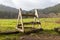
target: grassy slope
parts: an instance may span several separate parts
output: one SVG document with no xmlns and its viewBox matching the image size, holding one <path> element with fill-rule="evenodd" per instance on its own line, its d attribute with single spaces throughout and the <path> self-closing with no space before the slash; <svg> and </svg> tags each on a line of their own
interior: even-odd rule
<svg viewBox="0 0 60 40">
<path fill-rule="evenodd" d="M 17 20 L 15 19 L 0 19 L 0 31 L 6 31 L 13 30 L 17 30 L 15 29 L 17 22 Z M 48 30 L 55 28 L 55 27 L 59 27 L 60 25 L 60 24 L 54 23 L 60 19 L 60 18 L 41 18 L 40 21 L 41 21 L 41 25 L 43 29 L 50 29 Z M 14 34 L 12 35 L 0 35 L 0 39 L 2 40 L 6 38 L 13 38 L 11 37 L 16 38 L 18 38 L 16 37 L 20 34 Z M 32 19 L 24 19 L 24 22 L 28 22 L 33 20 Z M 28 24 L 28 26 L 29 26 L 29 25 Z"/>
</svg>

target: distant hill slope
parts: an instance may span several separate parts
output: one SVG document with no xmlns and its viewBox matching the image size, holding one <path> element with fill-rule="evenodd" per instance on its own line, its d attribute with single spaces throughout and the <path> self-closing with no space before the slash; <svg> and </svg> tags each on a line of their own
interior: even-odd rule
<svg viewBox="0 0 60 40">
<path fill-rule="evenodd" d="M 17 12 L 19 11 L 15 8 L 10 7 L 2 5 L 0 5 L 0 11 L 11 12 Z"/>
<path fill-rule="evenodd" d="M 0 5 L 0 18 L 17 18 L 18 13 L 18 9 L 10 7 L 4 5 Z M 24 11 L 23 9 L 23 13 L 26 13 L 25 9 Z"/>
<path fill-rule="evenodd" d="M 0 5 L 0 18 L 11 18 L 18 17 L 16 16 L 18 12 L 18 9 L 6 6 L 2 5 Z"/>
<path fill-rule="evenodd" d="M 60 4 L 57 4 L 57 5 L 50 7 L 46 8 L 42 10 L 44 13 L 52 13 L 50 12 L 56 13 L 60 13 Z"/>
<path fill-rule="evenodd" d="M 44 18 L 49 17 L 60 17 L 60 4 L 57 4 L 57 5 L 50 7 L 43 9 L 38 9 L 39 16 L 42 17 L 46 17 Z M 30 12 L 34 12 L 34 9 L 30 11 Z"/>
<path fill-rule="evenodd" d="M 43 9 L 38 9 L 39 17 L 41 18 L 45 18 L 50 17 L 48 18 L 52 17 L 50 18 L 54 17 L 57 18 L 55 17 L 60 17 L 60 4 L 57 4 L 57 5 Z M 6 6 L 2 5 L 0 5 L 0 18 L 17 18 L 18 13 L 18 9 Z M 30 13 L 34 13 L 34 9 L 33 9 L 29 11 L 23 10 L 23 13 L 29 14 Z"/>
</svg>

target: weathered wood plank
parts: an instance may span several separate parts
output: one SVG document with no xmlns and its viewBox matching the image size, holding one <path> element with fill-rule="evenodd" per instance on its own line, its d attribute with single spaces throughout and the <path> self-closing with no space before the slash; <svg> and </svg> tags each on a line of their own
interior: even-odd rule
<svg viewBox="0 0 60 40">
<path fill-rule="evenodd" d="M 35 17 L 37 16 L 33 14 L 22 14 L 22 16 L 26 16 Z"/>
<path fill-rule="evenodd" d="M 27 25 L 36 24 L 42 24 L 39 22 L 26 22 L 24 23 L 23 24 L 23 25 Z M 21 26 L 21 24 L 16 25 L 19 26 Z"/>
<path fill-rule="evenodd" d="M 2 34 L 7 34 L 5 35 L 12 34 L 16 34 L 20 32 L 18 31 L 7 31 L 3 32 L 0 32 L 0 36 Z"/>
</svg>

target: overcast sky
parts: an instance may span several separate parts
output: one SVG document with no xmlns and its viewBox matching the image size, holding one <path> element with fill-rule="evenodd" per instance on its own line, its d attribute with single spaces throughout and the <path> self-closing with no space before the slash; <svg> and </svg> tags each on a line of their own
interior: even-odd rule
<svg viewBox="0 0 60 40">
<path fill-rule="evenodd" d="M 59 3 L 60 3 L 60 0 L 0 0 L 0 4 L 1 4 L 13 7 L 17 8 L 21 8 L 25 10 L 30 10 L 35 8 L 38 9 L 44 8 L 55 5 Z"/>
</svg>

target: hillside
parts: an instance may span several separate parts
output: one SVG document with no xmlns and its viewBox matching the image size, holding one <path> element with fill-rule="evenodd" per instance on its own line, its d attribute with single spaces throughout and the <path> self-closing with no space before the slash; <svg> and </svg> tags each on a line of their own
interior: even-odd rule
<svg viewBox="0 0 60 40">
<path fill-rule="evenodd" d="M 60 4 L 57 4 L 57 5 L 43 9 L 38 9 L 39 17 L 42 18 L 49 18 L 47 17 L 51 18 L 54 17 L 55 18 L 60 17 Z M 2 5 L 0 5 L 0 18 L 17 18 L 18 13 L 18 9 L 6 6 Z M 23 10 L 23 13 L 28 13 L 26 14 L 33 13 L 34 13 L 34 9 L 33 9 L 29 11 Z"/>
<path fill-rule="evenodd" d="M 10 7 L 2 5 L 0 5 L 0 11 L 7 12 L 17 12 L 19 11 L 15 8 Z"/>
<path fill-rule="evenodd" d="M 16 15 L 18 11 L 16 8 L 8 7 L 9 6 L 0 5 L 0 18 L 14 18 L 14 14 L 16 18 L 17 16 Z"/>
<path fill-rule="evenodd" d="M 18 13 L 18 9 L 7 6 L 4 5 L 0 5 L 0 18 L 17 18 Z M 23 10 L 23 13 L 27 13 L 27 11 L 25 10 Z"/>
<path fill-rule="evenodd" d="M 60 4 L 57 4 L 57 5 L 50 7 L 43 9 L 38 9 L 39 16 L 42 17 L 46 18 L 47 17 L 53 17 L 57 18 L 55 17 L 60 17 Z M 34 12 L 34 9 L 30 11 L 30 12 Z"/>
<path fill-rule="evenodd" d="M 52 13 L 50 12 L 56 13 L 60 13 L 60 4 L 57 4 L 57 5 L 50 7 L 46 8 L 42 10 L 44 13 Z"/>
</svg>

